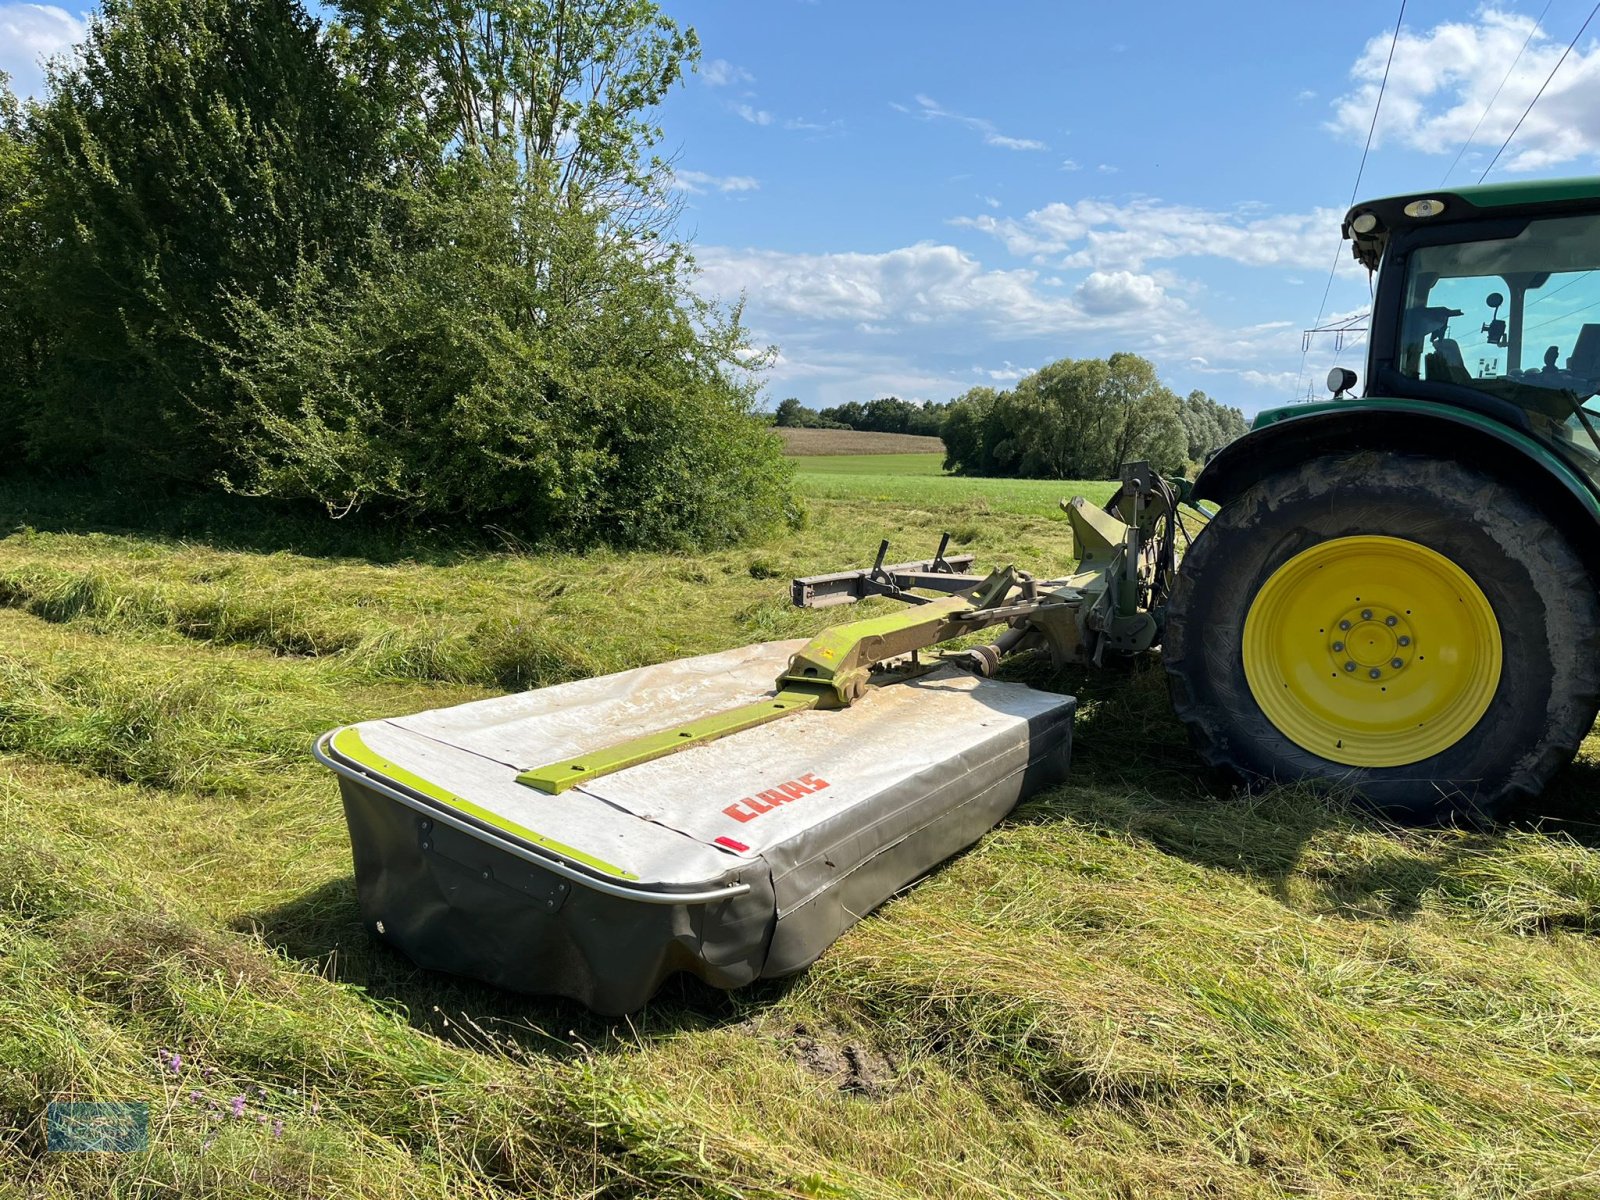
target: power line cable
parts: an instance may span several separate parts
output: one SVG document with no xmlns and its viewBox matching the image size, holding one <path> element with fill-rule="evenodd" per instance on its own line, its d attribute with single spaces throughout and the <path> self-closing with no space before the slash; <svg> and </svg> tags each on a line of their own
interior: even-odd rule
<svg viewBox="0 0 1600 1200">
<path fill-rule="evenodd" d="M 1372 118 L 1348 206 L 1353 206 L 1357 196 L 1372 142 L 1405 13 L 1407 0 L 1401 0 L 1396 23 Z M 1321 326 L 1332 285 L 1343 250 L 1343 237 L 1341 232 L 1327 279 L 1316 319 L 1312 328 Z M 1303 351 L 1296 386 L 1296 397 L 1302 384 L 1310 347 L 1309 342 Z"/>
<path fill-rule="evenodd" d="M 1600 306 L 1600 301 L 1596 301 L 1580 308 L 1555 316 L 1529 328 L 1525 332 L 1525 336 L 1553 324 L 1573 318 Z"/>
<path fill-rule="evenodd" d="M 1525 53 L 1533 37 L 1540 31 L 1543 21 L 1554 0 L 1546 0 L 1545 6 L 1531 28 L 1527 37 L 1479 118 L 1472 131 L 1463 143 L 1451 165 L 1442 177 L 1440 186 L 1443 187 L 1469 147 Z"/>
<path fill-rule="evenodd" d="M 1481 184 L 1496 164 L 1501 155 L 1509 145 L 1534 107 L 1597 13 L 1600 13 L 1600 3 L 1596 3 L 1588 16 L 1573 37 L 1506 139 L 1478 180 Z"/>
<path fill-rule="evenodd" d="M 1584 272 L 1546 295 L 1539 296 L 1525 305 L 1525 314 L 1539 304 L 1550 299 L 1592 274 L 1593 270 Z"/>
<path fill-rule="evenodd" d="M 1387 82 L 1392 65 L 1406 6 L 1406 0 L 1401 0 L 1398 16 L 1377 98 L 1375 104 L 1372 119 L 1350 199 L 1350 206 L 1354 205 L 1372 142 Z"/>
</svg>

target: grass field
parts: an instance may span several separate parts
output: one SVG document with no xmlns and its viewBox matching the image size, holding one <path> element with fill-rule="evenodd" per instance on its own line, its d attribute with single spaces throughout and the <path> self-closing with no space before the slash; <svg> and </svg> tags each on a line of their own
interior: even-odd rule
<svg viewBox="0 0 1600 1200">
<path fill-rule="evenodd" d="M 896 453 L 892 452 L 795 456 L 794 460 L 797 472 L 807 474 L 873 476 L 903 476 L 932 477 L 943 476 L 943 451 L 928 453 Z"/>
<path fill-rule="evenodd" d="M 817 473 L 801 470 L 797 475 L 800 492 L 812 500 L 851 504 L 861 502 L 906 511 L 923 512 L 965 529 L 998 514 L 1060 522 L 1066 530 L 1059 502 L 1081 494 L 1101 503 L 1116 491 L 1116 484 L 1100 481 L 1062 481 L 1019 479 L 984 479 L 942 475 L 841 473 Z"/>
<path fill-rule="evenodd" d="M 864 499 L 872 503 L 942 514 L 952 525 L 966 528 L 996 512 L 1064 521 L 1058 502 L 1081 494 L 1101 503 L 1110 497 L 1116 485 L 1101 481 L 1063 481 L 1020 479 L 982 479 L 947 475 L 942 468 L 943 453 L 862 452 L 850 454 L 808 455 L 794 458 L 800 490 L 809 498 L 847 503 Z"/>
<path fill-rule="evenodd" d="M 703 556 L 484 554 L 209 502 L 139 502 L 99 489 L 0 483 L 0 812 L 0 1197 L 471 1197 L 1483 1197 L 1600 1195 L 1600 831 L 1591 820 L 1600 779 L 1595 738 L 1547 803 L 1566 819 L 1484 833 L 1390 829 L 1329 798 L 1288 791 L 1238 798 L 1201 779 L 1151 663 L 1121 674 L 1025 672 L 1032 684 L 1081 696 L 1073 779 L 1026 804 L 981 843 L 860 924 L 800 978 L 728 994 L 676 982 L 640 1016 L 622 1022 L 417 971 L 362 933 L 336 790 L 305 749 L 328 726 L 820 628 L 854 613 L 786 608 L 787 577 L 869 561 L 882 534 L 911 554 L 951 527 L 964 550 L 1052 573 L 1070 562 L 1066 524 L 1045 508 L 1065 487 L 833 472 L 800 476 L 811 505 L 807 526 L 767 544 Z M 41 1114 L 50 1099 L 148 1101 L 151 1148 L 131 1155 L 49 1153 Z"/>
</svg>

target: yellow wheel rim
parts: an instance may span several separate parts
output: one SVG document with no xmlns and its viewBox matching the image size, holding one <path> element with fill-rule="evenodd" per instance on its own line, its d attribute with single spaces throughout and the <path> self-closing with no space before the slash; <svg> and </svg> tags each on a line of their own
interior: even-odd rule
<svg viewBox="0 0 1600 1200">
<path fill-rule="evenodd" d="M 1357 536 L 1329 540 L 1296 555 L 1272 574 L 1253 599 L 1245 619 L 1242 652 L 1245 676 L 1258 706 L 1277 729 L 1298 746 L 1333 762 L 1356 767 L 1392 767 L 1415 763 L 1449 748 L 1468 734 L 1487 710 L 1501 678 L 1502 644 L 1495 612 L 1477 584 L 1450 559 L 1417 543 L 1391 537 Z"/>
</svg>

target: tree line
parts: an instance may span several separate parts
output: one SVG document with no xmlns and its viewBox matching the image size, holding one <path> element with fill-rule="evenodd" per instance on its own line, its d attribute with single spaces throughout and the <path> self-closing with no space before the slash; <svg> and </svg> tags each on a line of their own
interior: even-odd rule
<svg viewBox="0 0 1600 1200">
<path fill-rule="evenodd" d="M 671 237 L 676 211 L 653 111 L 698 59 L 698 40 L 645 0 L 334 0 L 321 22 L 295 0 L 105 0 L 76 53 L 50 66 L 45 97 L 23 104 L 0 85 L 0 430 L 11 449 L 4 470 L 24 463 L 146 483 L 154 479 L 321 505 L 337 516 L 358 509 L 501 525 L 527 537 L 567 544 L 707 544 L 735 540 L 794 516 L 787 464 L 754 413 L 758 382 L 739 313 L 696 297 L 686 249 Z"/>
<path fill-rule="evenodd" d="M 848 402 L 842 405 L 815 410 L 803 406 L 797 398 L 786 398 L 777 405 L 773 415 L 776 427 L 840 429 L 937 437 L 941 435 L 948 404 L 928 401 L 915 403 L 890 396 L 864 402 Z"/>
<path fill-rule="evenodd" d="M 979 386 L 946 403 L 914 403 L 891 397 L 813 410 L 791 397 L 779 403 L 773 417 L 778 427 L 828 428 L 938 436 L 946 443 L 946 469 L 967 475 L 1094 479 L 1114 478 L 1123 461 L 1147 459 L 1159 470 L 1173 474 L 1203 461 L 1206 455 L 1248 431 L 1242 412 L 1196 390 L 1181 398 L 1160 380 L 1154 365 L 1138 355 L 1119 353 L 1104 359 L 1062 359 L 1024 377 L 1009 391 Z"/>
</svg>

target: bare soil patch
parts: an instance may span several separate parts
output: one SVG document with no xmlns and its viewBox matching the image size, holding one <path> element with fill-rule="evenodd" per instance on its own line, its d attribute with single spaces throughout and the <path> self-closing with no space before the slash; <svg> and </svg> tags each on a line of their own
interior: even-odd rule
<svg viewBox="0 0 1600 1200">
<path fill-rule="evenodd" d="M 779 427 L 774 430 L 785 440 L 786 454 L 793 456 L 860 454 L 943 453 L 943 441 L 937 437 L 842 430 Z"/>
<path fill-rule="evenodd" d="M 789 1052 L 809 1073 L 836 1086 L 844 1092 L 875 1098 L 890 1094 L 895 1088 L 894 1063 L 887 1056 L 864 1044 L 844 1038 L 835 1030 L 809 1028 L 804 1024 L 796 1024 L 788 1044 Z"/>
</svg>

